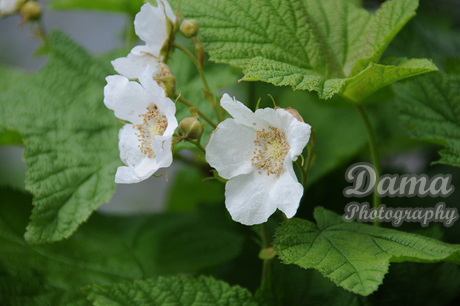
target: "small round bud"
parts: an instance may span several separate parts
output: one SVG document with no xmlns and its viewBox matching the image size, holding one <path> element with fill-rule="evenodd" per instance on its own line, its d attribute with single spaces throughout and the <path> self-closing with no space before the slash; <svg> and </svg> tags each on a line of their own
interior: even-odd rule
<svg viewBox="0 0 460 306">
<path fill-rule="evenodd" d="M 193 140 L 197 140 L 201 137 L 203 129 L 202 125 L 196 117 L 187 117 L 180 122 L 179 127 L 179 134 L 185 138 Z"/>
<path fill-rule="evenodd" d="M 198 31 L 198 22 L 197 20 L 189 19 L 191 20 L 185 19 L 182 23 L 180 27 L 180 29 L 184 36 L 188 38 L 194 37 L 197 35 Z"/>
<path fill-rule="evenodd" d="M 41 9 L 40 4 L 35 1 L 28 1 L 23 5 L 21 6 L 20 11 L 23 21 L 38 20 L 41 16 Z"/>
</svg>

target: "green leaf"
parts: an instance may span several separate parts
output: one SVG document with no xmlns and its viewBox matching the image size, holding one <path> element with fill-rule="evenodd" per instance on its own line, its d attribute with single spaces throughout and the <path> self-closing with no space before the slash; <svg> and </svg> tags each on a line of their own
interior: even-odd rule
<svg viewBox="0 0 460 306">
<path fill-rule="evenodd" d="M 9 131 L 1 127 L 0 128 L 0 146 L 3 145 L 21 145 L 22 143 L 22 139 L 20 134 L 14 131 Z"/>
<path fill-rule="evenodd" d="M 208 180 L 204 181 L 205 176 L 194 166 L 189 166 L 180 170 L 176 173 L 174 181 L 168 191 L 168 197 L 166 206 L 168 211 L 173 212 L 195 211 L 200 205 L 207 204 L 224 203 L 224 184 L 220 183 L 215 180 Z"/>
<path fill-rule="evenodd" d="M 109 201 L 115 187 L 114 178 L 116 168 L 120 164 L 117 140 L 119 125 L 114 116 L 103 104 L 103 89 L 106 76 L 112 73 L 110 66 L 101 64 L 92 59 L 87 53 L 62 34 L 54 33 L 50 38 L 50 53 L 47 66 L 40 72 L 19 82 L 0 93 L 0 126 L 10 131 L 15 131 L 21 134 L 25 149 L 24 156 L 28 168 L 26 176 L 26 187 L 34 196 L 34 208 L 25 238 L 32 243 L 39 243 L 59 240 L 70 236 L 81 223 L 85 221 L 96 208 Z"/>
<path fill-rule="evenodd" d="M 138 13 L 140 9 L 144 2 L 143 0 L 50 0 L 49 4 L 52 9 L 61 10 L 77 10 L 81 9 L 86 10 L 93 10 L 110 11 L 124 13 L 128 13 L 134 15 Z"/>
<path fill-rule="evenodd" d="M 202 276 L 194 279 L 181 277 L 160 277 L 150 280 L 141 280 L 128 283 L 122 283 L 111 286 L 92 286 L 87 288 L 88 296 L 95 306 L 110 305 L 185 305 L 233 305 L 237 306 L 244 305 L 257 305 L 249 291 L 237 286 L 231 286 L 223 282 L 210 277 Z"/>
<path fill-rule="evenodd" d="M 460 245 L 453 245 L 419 235 L 364 224 L 344 222 L 341 216 L 320 207 L 315 209 L 314 214 L 317 224 L 304 220 L 296 219 L 286 222 L 277 229 L 274 244 L 277 253 L 283 262 L 289 264 L 296 264 L 304 268 L 313 268 L 317 270 L 340 286 L 352 292 L 366 296 L 375 291 L 382 282 L 391 262 L 434 262 L 447 261 L 460 263 Z"/>
<path fill-rule="evenodd" d="M 271 286 L 263 292 L 258 292 L 257 296 L 262 299 L 262 305 L 266 306 L 277 305 L 302 305 L 321 306 L 325 305 L 332 306 L 354 306 L 367 305 L 360 302 L 365 300 L 365 298 L 345 290 L 335 285 L 333 282 L 326 278 L 317 271 L 311 269 L 307 270 L 295 265 L 287 265 L 283 264 L 279 261 L 272 262 L 271 279 Z"/>
<path fill-rule="evenodd" d="M 197 18 L 200 23 L 200 36 L 212 61 L 234 65 L 243 69 L 246 74 L 243 80 L 268 82 L 278 86 L 287 85 L 300 90 L 317 91 L 320 97 L 326 99 L 337 93 L 352 94 L 349 98 L 359 102 L 372 92 L 396 80 L 427 71 L 425 70 L 406 72 L 399 71 L 399 78 L 389 79 L 387 70 L 372 68 L 380 59 L 387 46 L 401 29 L 414 15 L 419 0 L 396 1 L 392 0 L 386 1 L 376 13 L 372 14 L 361 7 L 358 0 L 292 0 L 286 1 L 272 0 L 234 1 L 216 0 L 194 1 L 182 1 L 183 14 L 189 18 Z M 367 69 L 372 69 L 369 75 L 378 76 L 376 80 L 369 81 L 375 85 L 361 93 L 361 89 L 352 87 L 357 84 L 351 79 Z"/>
<path fill-rule="evenodd" d="M 347 80 L 345 89 L 343 95 L 356 102 L 358 102 L 366 98 L 378 90 L 386 86 L 401 80 L 414 76 L 437 70 L 436 66 L 430 61 L 425 59 L 412 59 L 396 58 L 384 61 L 386 65 L 376 64 L 372 63 L 364 70 L 355 76 Z"/>
<path fill-rule="evenodd" d="M 434 74 L 417 78 L 417 79 L 395 86 L 398 104 L 400 109 L 400 117 L 414 137 L 430 141 L 441 144 L 446 147 L 444 150 L 440 151 L 441 159 L 437 162 L 460 167 L 460 75 L 448 75 Z"/>
<path fill-rule="evenodd" d="M 95 214 L 70 239 L 52 244 L 28 245 L 22 236 L 27 223 L 31 207 L 31 196 L 9 189 L 0 187 L 0 304 L 12 305 L 15 300 L 20 305 L 35 304 L 27 301 L 43 300 L 43 305 L 68 305 L 68 302 L 56 302 L 81 297 L 80 288 L 93 284 L 108 285 L 113 283 L 157 276 L 161 274 L 182 273 L 195 273 L 215 267 L 234 259 L 241 251 L 243 238 L 226 220 L 226 216 L 221 210 L 219 215 L 212 210 L 188 214 L 164 214 L 149 216 L 125 217 L 106 216 Z"/>
</svg>

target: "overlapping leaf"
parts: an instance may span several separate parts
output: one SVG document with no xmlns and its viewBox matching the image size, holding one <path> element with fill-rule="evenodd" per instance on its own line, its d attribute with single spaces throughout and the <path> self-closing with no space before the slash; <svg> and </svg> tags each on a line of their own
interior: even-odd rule
<svg viewBox="0 0 460 306">
<path fill-rule="evenodd" d="M 427 140 L 442 144 L 446 148 L 440 152 L 441 157 L 439 163 L 460 167 L 460 75 L 444 75 L 438 74 L 419 77 L 415 80 L 395 86 L 399 108 L 401 113 L 400 117 L 414 136 L 418 138 Z"/>
<path fill-rule="evenodd" d="M 189 18 L 197 18 L 200 22 L 200 35 L 212 60 L 241 67 L 246 73 L 244 80 L 259 80 L 277 85 L 287 85 L 300 90 L 317 91 L 321 98 L 329 98 L 337 93 L 342 93 L 350 99 L 359 102 L 378 89 L 398 80 L 437 69 L 428 60 L 406 61 L 400 59 L 398 65 L 382 66 L 377 64 L 388 45 L 398 32 L 414 16 L 419 0 L 396 1 L 392 0 L 385 2 L 379 10 L 373 14 L 360 7 L 359 1 L 351 0 L 286 0 L 255 0 L 251 1 L 241 0 L 230 1 L 220 0 L 206 0 L 204 1 L 183 1 L 183 14 Z M 363 87 L 363 80 L 369 78 L 367 84 Z"/>
<path fill-rule="evenodd" d="M 296 219 L 286 222 L 277 229 L 274 245 L 278 255 L 283 262 L 290 264 L 296 264 L 304 268 L 313 268 L 317 270 L 340 286 L 352 292 L 363 295 L 368 295 L 375 291 L 382 282 L 385 274 L 387 273 L 390 262 L 434 262 L 447 261 L 460 263 L 460 245 L 453 245 L 419 235 L 364 224 L 344 222 L 340 216 L 323 208 L 316 208 L 314 213 L 317 224 L 304 220 Z"/>
<path fill-rule="evenodd" d="M 56 33 L 50 37 L 50 52 L 48 65 L 37 74 L 17 82 L 6 90 L 0 93 L 0 127 L 21 134 L 25 148 L 24 156 L 27 166 L 26 188 L 34 195 L 34 208 L 25 238 L 30 242 L 36 243 L 59 240 L 70 236 L 77 228 L 99 206 L 109 200 L 115 188 L 114 177 L 116 167 L 120 162 L 117 142 L 119 125 L 111 112 L 103 104 L 103 89 L 106 75 L 111 73 L 111 68 L 96 61 L 62 34 Z"/>
<path fill-rule="evenodd" d="M 234 286 L 233 287 L 223 282 L 210 277 L 201 276 L 197 278 L 171 277 L 159 277 L 155 279 L 116 284 L 111 286 L 92 286 L 87 289 L 88 296 L 95 306 L 110 305 L 181 305 L 187 306 L 198 305 L 226 305 L 230 306 L 257 305 L 254 299 L 249 291 L 240 287 Z"/>
<path fill-rule="evenodd" d="M 5 188 L 0 189 L 0 305 L 54 305 L 85 304 L 85 298 L 79 289 L 89 285 L 103 285 L 173 273 L 196 273 L 202 270 L 221 265 L 236 257 L 241 250 L 243 240 L 241 236 L 225 223 L 225 215 L 217 215 L 211 210 L 189 214 L 166 214 L 151 216 L 127 217 L 111 217 L 95 214 L 75 235 L 64 241 L 51 244 L 32 246 L 28 245 L 22 236 L 30 213 L 31 196 Z"/>
</svg>

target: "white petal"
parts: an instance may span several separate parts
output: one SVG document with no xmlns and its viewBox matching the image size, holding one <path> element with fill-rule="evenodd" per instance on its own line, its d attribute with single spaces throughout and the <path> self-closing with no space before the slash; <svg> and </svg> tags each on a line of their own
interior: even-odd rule
<svg viewBox="0 0 460 306">
<path fill-rule="evenodd" d="M 220 176 L 226 179 L 239 175 L 249 173 L 255 170 L 255 168 L 252 164 L 251 159 L 254 154 L 254 150 L 255 130 L 246 126 L 240 124 L 234 119 L 227 119 L 219 124 L 215 131 L 211 135 L 209 142 L 206 147 L 206 159 L 211 166 L 217 170 Z"/>
<path fill-rule="evenodd" d="M 165 97 L 165 93 L 163 89 L 153 78 L 156 75 L 158 67 L 147 66 L 146 68 L 141 75 L 139 79 L 140 82 L 149 95 L 153 100 L 157 100 Z"/>
<path fill-rule="evenodd" d="M 296 160 L 298 155 L 300 155 L 307 144 L 310 138 L 311 130 L 311 126 L 305 123 L 298 120 L 291 114 L 287 111 L 283 109 L 277 109 L 276 112 L 279 118 L 281 124 L 281 128 L 284 133 L 287 140 L 290 146 L 290 155 L 292 160 Z"/>
<path fill-rule="evenodd" d="M 175 23 L 177 19 L 177 18 L 172 9 L 168 1 L 166 0 L 161 0 L 159 1 L 157 0 L 158 6 L 161 7 L 163 6 L 167 16 L 173 24 L 174 23 Z"/>
<path fill-rule="evenodd" d="M 172 163 L 173 159 L 172 148 L 172 136 L 157 136 L 154 140 L 152 145 L 152 149 L 156 155 L 155 161 L 156 161 L 158 168 L 162 168 L 169 167 Z"/>
<path fill-rule="evenodd" d="M 120 74 L 130 79 L 137 79 L 141 77 L 147 67 L 150 66 L 154 69 L 152 73 L 157 74 L 160 68 L 160 64 L 158 59 L 145 50 L 151 50 L 142 46 L 137 46 L 129 53 L 127 57 L 119 58 L 111 62 L 115 70 Z"/>
<path fill-rule="evenodd" d="M 222 107 L 239 123 L 258 130 L 266 127 L 255 115 L 251 110 L 242 103 L 233 98 L 233 100 L 228 94 L 224 94 L 220 102 Z"/>
<path fill-rule="evenodd" d="M 276 211 L 277 207 L 276 203 L 271 198 L 269 194 L 272 187 L 276 180 L 276 177 L 272 175 L 268 176 L 264 173 L 260 174 L 256 171 L 249 174 L 242 175 L 232 178 L 227 182 L 225 190 L 225 202 L 227 210 L 230 212 L 233 220 L 246 225 L 260 224 L 266 222 L 271 215 Z"/>
<path fill-rule="evenodd" d="M 126 78 L 122 76 L 110 76 L 106 78 L 107 84 L 104 89 L 104 102 L 107 107 L 115 112 L 115 116 L 123 120 L 129 121 L 135 124 L 141 123 L 142 119 L 139 115 L 146 113 L 148 102 L 148 97 L 145 91 L 139 83 L 131 82 Z"/>
<path fill-rule="evenodd" d="M 168 111 L 163 113 L 166 117 L 167 119 L 168 125 L 164 133 L 163 132 L 163 136 L 168 137 L 172 137 L 175 131 L 178 126 L 178 124 L 177 120 L 175 116 L 175 105 L 171 100 L 167 99 L 168 100 L 172 103 L 168 106 L 171 108 L 174 108 L 174 112 L 171 110 Z"/>
<path fill-rule="evenodd" d="M 135 183 L 146 179 L 156 172 L 158 169 L 156 162 L 152 159 L 145 156 L 139 149 L 138 131 L 130 124 L 125 124 L 119 132 L 119 142 L 120 158 L 127 167 L 120 167 L 118 168 L 115 180 L 118 183 Z"/>
<path fill-rule="evenodd" d="M 142 75 L 139 80 L 143 87 L 146 91 L 149 98 L 150 103 L 156 104 L 163 115 L 167 116 L 168 126 L 166 130 L 163 135 L 166 136 L 171 136 L 174 132 L 178 125 L 177 120 L 175 116 L 176 110 L 176 106 L 174 102 L 170 99 L 166 97 L 163 89 L 153 78 L 153 74 L 155 74 L 155 68 L 148 66 Z"/>
<path fill-rule="evenodd" d="M 292 163 L 288 159 L 285 164 L 285 170 L 276 181 L 276 182 L 270 192 L 270 197 L 281 211 L 289 218 L 293 217 L 297 211 L 304 190 L 302 185 L 298 181 L 296 176 L 294 172 Z"/>
<path fill-rule="evenodd" d="M 271 126 L 281 129 L 281 123 L 275 109 L 271 108 L 266 108 L 262 109 L 258 109 L 255 111 L 255 115 L 258 120 L 263 121 L 268 125 Z"/>
<path fill-rule="evenodd" d="M 141 8 L 140 12 L 136 15 L 134 23 L 135 27 L 135 31 L 138 36 L 144 41 L 145 41 L 154 56 L 159 57 L 161 50 L 167 39 L 167 26 L 165 13 L 163 8 L 154 6 L 146 2 Z"/>
<path fill-rule="evenodd" d="M 19 1 L 17 0 L 0 0 L 0 15 L 5 14 L 11 14 L 15 12 L 18 8 Z"/>
<path fill-rule="evenodd" d="M 125 166 L 119 166 L 116 172 L 115 178 L 115 182 L 119 184 L 132 184 L 140 182 L 143 180 L 134 173 L 134 168 Z"/>
</svg>

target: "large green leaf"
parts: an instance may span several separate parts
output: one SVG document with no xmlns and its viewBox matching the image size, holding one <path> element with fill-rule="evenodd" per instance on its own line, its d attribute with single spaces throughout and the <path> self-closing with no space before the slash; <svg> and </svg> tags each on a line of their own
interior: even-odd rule
<svg viewBox="0 0 460 306">
<path fill-rule="evenodd" d="M 400 117 L 414 137 L 431 141 L 441 144 L 446 147 L 444 150 L 440 151 L 441 158 L 439 163 L 460 167 L 460 75 L 448 75 L 434 74 L 432 75 L 423 76 L 409 82 L 395 86 L 400 112 Z"/>
<path fill-rule="evenodd" d="M 385 67 L 376 66 L 388 45 L 399 31 L 414 16 L 419 0 L 408 0 L 404 1 L 388 0 L 374 15 L 360 6 L 359 1 L 351 0 L 255 0 L 251 1 L 241 0 L 230 1 L 222 0 L 213 0 L 197 1 L 182 1 L 183 13 L 187 18 L 197 18 L 200 22 L 200 36 L 212 60 L 241 67 L 246 73 L 244 80 L 259 80 L 277 85 L 288 85 L 301 90 L 317 91 L 321 98 L 329 98 L 338 92 L 357 102 L 362 100 L 378 89 L 398 80 L 437 69 L 427 60 L 405 61 L 400 65 Z M 363 77 L 371 77 L 366 88 L 362 88 Z"/>
<path fill-rule="evenodd" d="M 313 268 L 317 270 L 340 286 L 352 292 L 363 295 L 368 295 L 375 291 L 382 282 L 391 262 L 434 262 L 447 261 L 460 263 L 460 245 L 451 245 L 428 237 L 370 225 L 344 222 L 340 216 L 323 208 L 316 208 L 314 214 L 317 224 L 305 220 L 295 219 L 286 222 L 277 229 L 274 244 L 277 253 L 282 261 L 289 264 L 296 264 L 304 268 Z"/>
<path fill-rule="evenodd" d="M 182 277 L 161 277 L 150 280 L 142 280 L 129 283 L 122 283 L 110 286 L 92 286 L 87 289 L 89 299 L 97 306 L 116 305 L 191 305 L 229 305 L 227 306 L 257 305 L 251 294 L 248 290 L 235 286 L 231 286 L 223 282 L 210 277 L 202 276 L 194 279 Z"/>
<path fill-rule="evenodd" d="M 76 10 L 80 9 L 87 10 L 94 10 L 109 11 L 125 13 L 129 14 L 134 15 L 139 12 L 140 8 L 144 2 L 143 0 L 50 0 L 49 4 L 53 9 L 60 10 Z"/>
<path fill-rule="evenodd" d="M 37 74 L 18 82 L 0 94 L 0 127 L 21 134 L 25 149 L 24 156 L 27 166 L 26 188 L 34 195 L 34 208 L 25 238 L 30 242 L 35 243 L 54 241 L 69 237 L 77 228 L 95 209 L 109 200 L 115 188 L 114 177 L 116 168 L 120 164 L 117 140 L 119 124 L 114 116 L 103 104 L 103 89 L 106 76 L 112 73 L 110 66 L 101 64 L 92 59 L 87 53 L 62 34 L 54 33 L 50 38 L 50 52 L 47 66 Z"/>
<path fill-rule="evenodd" d="M 94 214 L 91 218 L 80 230 L 67 240 L 51 244 L 29 246 L 22 236 L 27 223 L 30 210 L 31 197 L 20 192 L 16 192 L 6 188 L 0 188 L 0 304 L 11 305 L 39 304 L 40 299 L 43 305 L 68 305 L 69 300 L 77 301 L 82 297 L 80 288 L 93 284 L 107 285 L 118 282 L 157 276 L 161 274 L 182 273 L 194 273 L 224 264 L 237 256 L 241 250 L 243 238 L 227 224 L 225 214 L 217 214 L 212 210 L 190 214 L 166 214 L 150 216 L 128 217 L 113 217 Z"/>
</svg>

